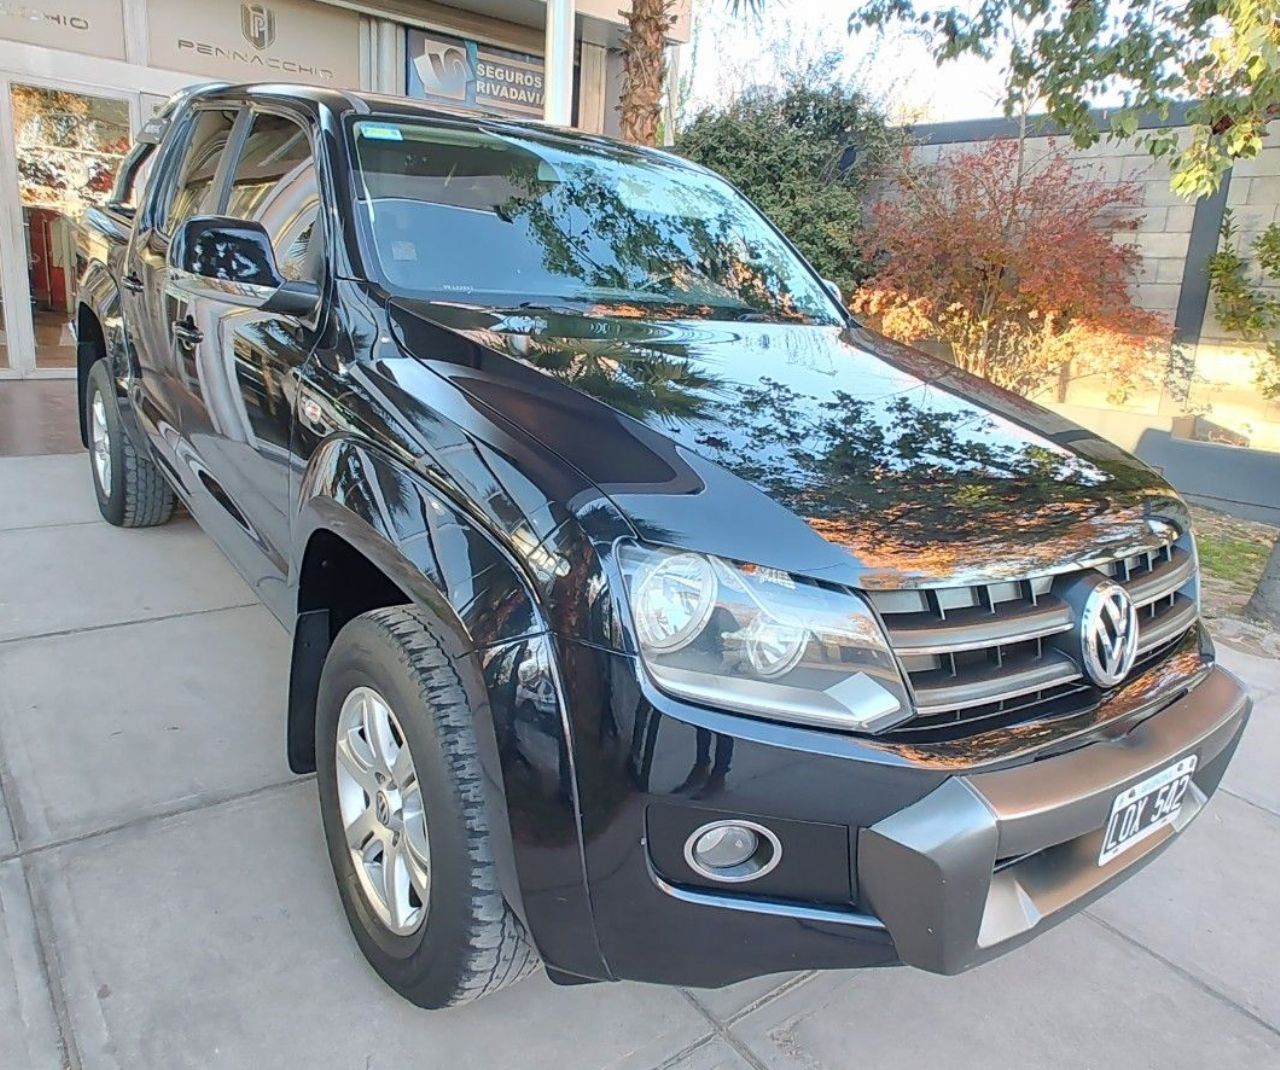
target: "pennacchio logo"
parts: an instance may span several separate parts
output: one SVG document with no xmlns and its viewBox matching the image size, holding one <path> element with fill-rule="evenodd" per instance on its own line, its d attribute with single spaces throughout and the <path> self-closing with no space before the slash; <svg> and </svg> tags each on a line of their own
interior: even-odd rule
<svg viewBox="0 0 1280 1070">
<path fill-rule="evenodd" d="M 264 3 L 241 3 L 241 32 L 246 41 L 259 51 L 267 49 L 276 39 L 276 13 Z"/>
</svg>

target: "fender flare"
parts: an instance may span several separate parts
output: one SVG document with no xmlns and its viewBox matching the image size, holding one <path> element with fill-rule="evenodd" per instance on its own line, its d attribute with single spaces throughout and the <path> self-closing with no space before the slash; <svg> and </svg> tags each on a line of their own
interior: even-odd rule
<svg viewBox="0 0 1280 1070">
<path fill-rule="evenodd" d="M 90 262 L 79 282 L 77 297 L 77 404 L 82 445 L 88 444 L 86 415 L 84 411 L 84 398 L 89 368 L 100 355 L 108 361 L 117 385 L 117 396 L 123 410 L 131 410 L 127 386 L 136 376 L 137 362 L 126 328 L 119 289 L 107 266 L 100 261 L 95 260 Z M 135 421 L 131 418 L 124 421 L 137 449 L 145 449 L 145 444 Z M 97 339 L 90 337 L 88 316 L 92 316 L 101 333 L 102 355 L 96 351 Z"/>
<path fill-rule="evenodd" d="M 562 924 L 551 921 L 549 907 L 526 896 L 520 875 L 546 865 L 535 847 L 515 843 L 508 794 L 508 779 L 486 671 L 488 660 L 498 651 L 549 645 L 546 622 L 532 587 L 519 566 L 480 523 L 451 501 L 427 479 L 388 454 L 356 439 L 336 436 L 319 445 L 300 480 L 299 509 L 293 526 L 299 615 L 294 634 L 288 717 L 290 766 L 297 771 L 314 767 L 314 712 L 320 672 L 334 630 L 327 607 L 311 603 L 301 581 L 309 548 L 319 532 L 331 534 L 358 550 L 424 614 L 455 665 L 472 709 L 497 875 L 502 892 L 551 966 L 589 977 L 608 976 L 595 935 L 583 864 L 571 887 L 555 889 L 555 915 L 575 916 L 587 924 L 571 927 L 591 938 L 561 953 Z M 582 865 L 582 827 L 576 799 L 559 817 Z M 573 752 L 567 715 L 558 720 L 565 755 Z"/>
</svg>

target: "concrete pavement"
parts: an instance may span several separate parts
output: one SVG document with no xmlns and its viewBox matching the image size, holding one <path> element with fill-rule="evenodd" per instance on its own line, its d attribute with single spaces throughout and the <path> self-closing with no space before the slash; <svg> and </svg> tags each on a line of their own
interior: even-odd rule
<svg viewBox="0 0 1280 1070">
<path fill-rule="evenodd" d="M 1258 708 L 1222 790 L 1181 841 L 1125 887 L 1021 951 L 957 979 L 901 970 L 781 976 L 710 993 L 625 984 L 556 989 L 540 975 L 472 1006 L 429 1015 L 397 999 L 366 967 L 346 929 L 322 844 L 313 779 L 289 776 L 282 751 L 287 642 L 280 628 L 190 520 L 143 532 L 114 530 L 98 519 L 83 455 L 0 459 L 0 1064 L 8 1068 L 378 1067 L 663 1068 L 718 1070 L 919 1066 L 927 1060 L 955 1067 L 1280 1067 L 1280 897 L 1280 664 L 1223 649 L 1221 658 L 1254 689 Z"/>
</svg>

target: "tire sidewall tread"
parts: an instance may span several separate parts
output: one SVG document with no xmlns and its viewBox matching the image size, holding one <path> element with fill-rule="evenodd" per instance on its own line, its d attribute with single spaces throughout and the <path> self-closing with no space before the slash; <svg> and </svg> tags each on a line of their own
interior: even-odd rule
<svg viewBox="0 0 1280 1070">
<path fill-rule="evenodd" d="M 152 460 L 137 451 L 125 427 L 116 392 L 114 378 L 106 361 L 100 359 L 92 367 L 87 378 L 85 397 L 86 426 L 91 426 L 93 399 L 99 395 L 103 397 L 111 457 L 111 487 L 101 487 L 92 456 L 92 440 L 90 444 L 91 478 L 101 514 L 111 524 L 121 527 L 147 527 L 160 525 L 170 520 L 174 507 L 174 494 L 162 472 Z"/>
<path fill-rule="evenodd" d="M 375 970 L 402 996 L 423 1007 L 445 1007 L 467 1002 L 523 978 L 540 963 L 522 927 L 498 888 L 489 836 L 482 771 L 477 754 L 472 715 L 460 675 L 422 614 L 411 606 L 374 610 L 349 621 L 335 639 L 322 672 L 317 707 L 318 783 L 326 841 L 343 905 L 358 944 Z M 337 803 L 334 749 L 339 711 L 347 693 L 359 686 L 373 686 L 391 705 L 410 746 L 424 798 L 431 854 L 431 885 L 426 923 L 411 936 L 398 936 L 385 928 L 367 903 L 347 846 Z"/>
</svg>

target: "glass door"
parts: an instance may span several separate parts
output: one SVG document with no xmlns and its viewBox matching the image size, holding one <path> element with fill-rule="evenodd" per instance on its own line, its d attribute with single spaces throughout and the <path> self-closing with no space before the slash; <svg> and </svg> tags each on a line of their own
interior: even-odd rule
<svg viewBox="0 0 1280 1070">
<path fill-rule="evenodd" d="M 5 273 L 8 332 L 1 352 L 9 368 L 21 372 L 75 369 L 75 289 L 77 274 L 76 227 L 84 210 L 109 198 L 117 169 L 129 148 L 135 96 L 25 83 L 15 78 L 6 89 L 17 183 L 17 210 L 20 215 L 20 235 L 15 234 L 20 269 Z"/>
</svg>

